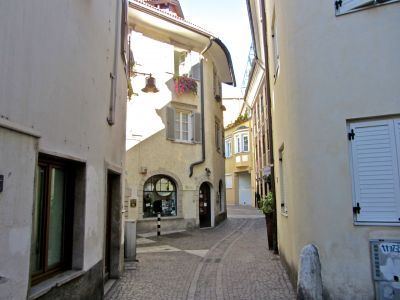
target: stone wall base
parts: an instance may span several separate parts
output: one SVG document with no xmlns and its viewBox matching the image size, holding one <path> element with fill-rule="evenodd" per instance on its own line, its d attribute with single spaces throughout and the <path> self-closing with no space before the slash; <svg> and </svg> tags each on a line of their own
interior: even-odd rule
<svg viewBox="0 0 400 300">
<path fill-rule="evenodd" d="M 83 275 L 61 286 L 54 288 L 44 295 L 38 299 L 43 300 L 62 300 L 66 299 L 71 300 L 99 300 L 103 299 L 104 295 L 103 278 L 103 262 L 102 260 L 94 266 Z"/>
</svg>

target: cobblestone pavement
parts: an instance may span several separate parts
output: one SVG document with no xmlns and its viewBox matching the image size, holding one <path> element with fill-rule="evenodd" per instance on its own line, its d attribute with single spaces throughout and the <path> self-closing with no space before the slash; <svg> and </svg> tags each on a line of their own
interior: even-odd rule
<svg viewBox="0 0 400 300">
<path fill-rule="evenodd" d="M 175 300 L 182 299 L 197 300 L 258 299 L 295 299 L 295 295 L 286 273 L 280 262 L 279 257 L 267 250 L 266 230 L 264 217 L 256 209 L 234 206 L 230 206 L 228 210 L 228 220 L 214 229 L 199 229 L 165 235 L 160 237 L 138 238 L 137 244 L 137 263 L 127 263 L 126 269 L 121 278 L 114 286 L 106 296 L 106 300 L 133 299 Z"/>
</svg>

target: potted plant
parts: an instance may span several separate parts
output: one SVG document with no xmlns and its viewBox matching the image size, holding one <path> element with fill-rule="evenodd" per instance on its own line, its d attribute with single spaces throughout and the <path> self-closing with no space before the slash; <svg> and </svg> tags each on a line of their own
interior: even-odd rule
<svg viewBox="0 0 400 300">
<path fill-rule="evenodd" d="M 191 78 L 186 74 L 185 74 L 181 76 L 176 76 L 174 79 L 175 87 L 175 91 L 178 96 L 182 95 L 182 94 L 190 92 L 194 94 L 195 95 L 197 95 L 197 82 L 192 78 Z"/>
<path fill-rule="evenodd" d="M 264 213 L 265 217 L 266 224 L 267 230 L 268 244 L 269 250 L 273 250 L 273 227 L 274 225 L 273 220 L 274 210 L 273 203 L 272 198 L 273 200 L 273 196 L 272 192 L 268 192 L 267 194 L 258 201 L 258 206 L 260 210 Z"/>
</svg>

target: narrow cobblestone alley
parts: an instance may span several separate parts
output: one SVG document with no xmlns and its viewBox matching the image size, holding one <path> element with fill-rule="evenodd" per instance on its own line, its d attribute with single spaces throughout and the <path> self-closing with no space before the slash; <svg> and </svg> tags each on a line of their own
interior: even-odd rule
<svg viewBox="0 0 400 300">
<path fill-rule="evenodd" d="M 137 263 L 127 263 L 125 272 L 106 296 L 106 300 L 127 299 L 205 299 L 295 299 L 292 287 L 278 257 L 267 250 L 267 243 L 264 217 L 256 209 L 235 206 L 228 208 L 228 220 L 216 228 L 181 232 L 155 237 L 139 237 L 137 241 Z"/>
</svg>

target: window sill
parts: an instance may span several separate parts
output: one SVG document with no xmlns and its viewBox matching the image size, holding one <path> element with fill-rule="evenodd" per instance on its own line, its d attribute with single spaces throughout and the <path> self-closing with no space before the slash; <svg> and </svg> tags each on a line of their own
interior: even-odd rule
<svg viewBox="0 0 400 300">
<path fill-rule="evenodd" d="M 184 219 L 183 217 L 173 216 L 163 216 L 162 215 L 161 220 L 173 220 Z M 147 218 L 144 218 L 137 221 L 153 221 L 151 222 L 157 221 L 157 217 L 151 217 Z"/>
<path fill-rule="evenodd" d="M 173 142 L 178 144 L 191 145 L 196 145 L 200 143 L 196 143 L 191 141 L 178 140 L 174 140 Z"/>
<path fill-rule="evenodd" d="M 31 287 L 29 292 L 28 299 L 31 300 L 36 299 L 46 294 L 51 290 L 56 287 L 59 287 L 67 283 L 72 280 L 77 278 L 81 276 L 86 272 L 82 270 L 70 270 L 63 273 L 59 274 L 32 287 Z"/>
<path fill-rule="evenodd" d="M 394 227 L 398 227 L 400 226 L 400 222 L 393 222 L 389 223 L 381 222 L 363 222 L 355 221 L 354 224 L 356 226 L 373 226 Z"/>
</svg>

